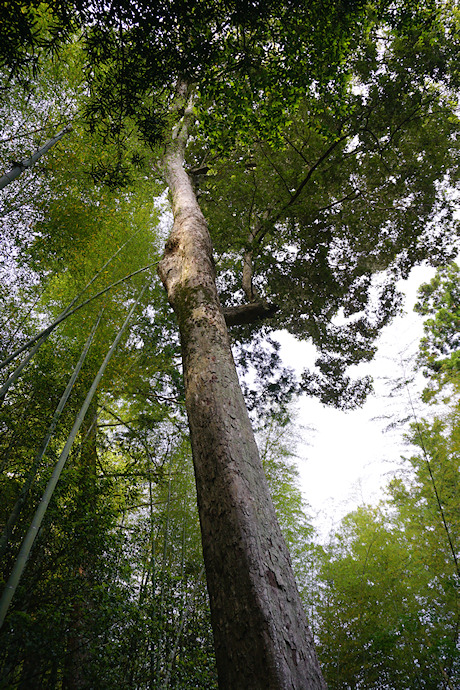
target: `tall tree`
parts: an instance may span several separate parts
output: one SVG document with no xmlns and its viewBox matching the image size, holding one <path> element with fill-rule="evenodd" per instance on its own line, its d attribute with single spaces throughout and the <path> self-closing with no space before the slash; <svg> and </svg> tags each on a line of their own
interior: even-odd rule
<svg viewBox="0 0 460 690">
<path fill-rule="evenodd" d="M 174 2 L 153 11 L 149 3 L 124 4 L 60 3 L 81 23 L 88 59 L 89 100 L 86 111 L 89 123 L 104 139 L 117 141 L 117 157 L 102 162 L 94 172 L 113 186 L 127 177 L 124 143 L 134 123 L 156 153 L 157 167 L 169 187 L 175 222 L 159 270 L 180 329 L 187 410 L 193 449 L 203 543 L 221 688 L 324 687 L 283 541 L 276 520 L 232 358 L 226 323 L 239 328 L 242 339 L 270 329 L 259 317 L 272 315 L 272 328 L 286 327 L 301 337 L 313 339 L 323 354 L 316 372 L 305 374 L 303 387 L 336 404 L 350 405 L 364 397 L 369 382 L 353 384 L 346 375 L 346 366 L 373 356 L 375 336 L 397 308 L 394 280 L 425 256 L 440 261 L 452 248 L 443 239 L 455 230 L 451 207 L 438 181 L 455 177 L 457 122 L 449 95 L 456 78 L 456 15 L 449 19 L 443 3 L 383 3 L 377 11 L 360 3 L 309 3 Z M 211 234 L 222 259 L 216 273 L 211 236 L 197 198 L 196 181 L 205 171 L 204 196 L 225 198 L 227 211 Z M 233 166 L 237 200 L 224 193 Z M 374 301 L 373 273 L 387 271 Z M 331 320 L 341 312 L 346 322 L 340 327 Z M 217 285 L 227 303 L 221 308 Z"/>
</svg>

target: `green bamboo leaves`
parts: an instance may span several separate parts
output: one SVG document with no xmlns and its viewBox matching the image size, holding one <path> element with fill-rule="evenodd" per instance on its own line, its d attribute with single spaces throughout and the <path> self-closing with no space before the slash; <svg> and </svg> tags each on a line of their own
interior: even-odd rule
<svg viewBox="0 0 460 690">
<path fill-rule="evenodd" d="M 137 299 L 132 306 L 123 324 L 119 330 L 97 373 L 74 423 L 66 443 L 44 493 L 22 545 L 12 572 L 6 585 L 0 603 L 0 628 L 3 623 L 9 606 L 20 579 L 50 500 L 68 457 L 74 441 L 94 396 L 100 381 L 111 358 L 127 326 L 147 287 L 147 283 L 139 294 Z M 83 354 L 85 358 L 95 331 L 95 327 L 88 340 Z"/>
</svg>

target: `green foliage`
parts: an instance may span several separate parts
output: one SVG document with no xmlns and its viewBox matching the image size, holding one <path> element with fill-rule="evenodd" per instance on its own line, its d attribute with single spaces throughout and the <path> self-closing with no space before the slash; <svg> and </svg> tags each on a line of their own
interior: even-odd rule
<svg viewBox="0 0 460 690">
<path fill-rule="evenodd" d="M 27 83 L 27 77 L 36 72 L 42 50 L 52 51 L 68 36 L 72 26 L 65 7 L 66 3 L 61 0 L 52 0 L 45 3 L 41 0 L 4 0 L 0 6 L 0 68 L 6 67 L 12 75 L 18 76 Z"/>
<path fill-rule="evenodd" d="M 438 269 L 437 273 L 430 283 L 422 285 L 419 291 L 419 300 L 415 307 L 416 311 L 424 316 L 429 316 L 424 323 L 425 336 L 421 341 L 418 362 L 423 369 L 430 381 L 425 393 L 425 398 L 430 399 L 447 384 L 458 385 L 458 375 L 460 368 L 458 344 L 460 320 L 459 268 L 453 263 L 445 267 Z"/>
<path fill-rule="evenodd" d="M 71 678 L 82 687 L 113 687 L 121 682 L 127 687 L 137 678 L 140 687 L 151 687 L 153 649 L 162 649 L 159 662 L 163 678 L 170 664 L 167 640 L 177 637 L 180 616 L 173 621 L 168 618 L 189 585 L 176 571 L 170 576 L 164 563 L 164 600 L 170 602 L 161 615 L 151 615 L 161 597 L 148 578 L 141 592 L 142 575 L 149 570 L 152 534 L 141 526 L 147 506 L 155 504 L 164 482 L 164 466 L 180 449 L 180 430 L 184 423 L 180 400 L 182 385 L 176 364 L 179 346 L 163 292 L 155 279 L 147 291 L 140 312 L 108 368 L 57 489 L 2 632 L 0 663 L 4 686 L 55 687 Z M 2 345 L 5 355 L 58 314 L 87 286 L 85 298 L 156 259 L 158 212 L 152 200 L 158 188 L 137 169 L 138 185 L 115 192 L 93 182 L 89 174 L 97 147 L 90 145 L 77 122 L 70 138 L 46 157 L 46 185 L 35 179 L 34 194 L 27 200 L 35 222 L 10 238 L 20 251 L 20 267 L 13 251 L 10 255 L 9 289 L 2 294 L 5 309 Z M 0 411 L 2 479 L 0 525 L 2 529 L 33 468 L 33 459 L 88 332 L 101 306 L 101 299 L 71 317 L 44 343 L 18 383 L 10 389 Z M 6 581 L 25 532 L 82 401 L 107 348 L 146 276 L 140 275 L 103 297 L 103 322 L 43 462 L 37 468 L 1 565 L 2 582 Z M 203 583 L 195 595 L 195 608 L 190 613 L 189 647 L 198 646 L 193 631 L 207 615 Z M 198 670 L 204 687 L 212 687 L 213 659 L 211 651 Z M 183 661 L 184 688 L 195 673 L 191 656 L 178 654 Z M 202 654 L 212 644 L 208 624 L 207 643 L 199 645 Z M 18 201 L 28 194 L 20 179 Z M 53 88 L 57 89 L 63 72 L 58 70 Z M 133 157 L 140 151 L 132 140 Z M 160 530 L 160 511 L 155 523 Z"/>
<path fill-rule="evenodd" d="M 254 126 L 266 135 L 276 136 L 276 129 L 286 112 L 286 107 L 306 85 L 336 83 L 343 56 L 348 47 L 350 30 L 361 17 L 364 5 L 361 1 L 342 3 L 320 1 L 309 3 L 273 2 L 259 3 L 215 2 L 172 2 L 153 11 L 150 4 L 143 1 L 130 5 L 114 2 L 109 13 L 87 4 L 82 14 L 90 26 L 86 33 L 85 47 L 91 67 L 90 80 L 92 92 L 87 111 L 91 125 L 109 137 L 119 136 L 125 129 L 125 118 L 134 120 L 145 138 L 153 145 L 161 141 L 170 122 L 168 109 L 176 80 L 180 77 L 197 86 L 205 99 L 216 106 L 209 111 L 211 137 L 223 151 L 228 140 L 232 141 Z"/>
<path fill-rule="evenodd" d="M 315 344 L 320 354 L 316 369 L 303 375 L 302 389 L 336 406 L 350 407 L 363 400 L 371 382 L 352 382 L 346 368 L 373 357 L 377 334 L 400 307 L 394 282 L 425 258 L 439 264 L 454 254 L 458 228 L 449 187 L 458 184 L 458 120 L 454 96 L 458 83 L 458 11 L 447 3 L 385 2 L 374 8 L 361 2 L 170 2 L 154 9 L 150 1 L 103 3 L 3 3 L 0 60 L 10 70 L 4 78 L 2 165 L 25 156 L 71 117 L 75 129 L 5 196 L 6 286 L 0 294 L 4 311 L 1 347 L 7 353 L 69 304 L 109 259 L 114 257 L 88 289 L 87 295 L 158 259 L 163 232 L 154 199 L 163 191 L 161 160 L 164 145 L 186 106 L 174 100 L 176 82 L 186 80 L 196 108 L 186 159 L 208 222 L 217 256 L 218 284 L 224 307 L 243 302 L 242 264 L 251 264 L 251 293 L 279 307 L 271 322 L 233 328 L 240 368 L 259 377 L 244 390 L 264 435 L 261 445 L 266 472 L 305 603 L 313 618 L 330 687 L 437 687 L 458 681 L 458 581 L 452 555 L 458 552 L 458 423 L 423 427 L 427 458 L 412 458 L 413 475 L 391 483 L 388 503 L 376 509 L 362 509 L 348 517 L 321 559 L 321 586 L 316 601 L 311 589 L 318 559 L 287 442 L 279 430 L 291 395 L 300 388 L 288 370 L 283 371 L 271 333 L 281 327 Z M 162 289 L 152 282 L 136 320 L 106 374 L 44 524 L 2 638 L 0 661 L 5 686 L 58 687 L 72 677 L 83 687 L 217 687 L 189 450 L 186 441 L 178 338 Z M 96 303 L 61 325 L 2 403 L 0 427 L 3 469 L 0 523 L 4 524 L 32 467 L 33 455 L 100 304 Z M 142 280 L 138 276 L 105 298 L 103 323 L 82 375 L 34 481 L 1 567 L 5 578 L 87 387 Z M 456 370 L 456 270 L 451 269 L 423 294 L 425 314 L 439 310 L 425 341 L 427 364 L 446 373 Z M 27 85 L 27 68 L 45 66 Z M 48 55 L 61 42 L 59 61 Z"/>
<path fill-rule="evenodd" d="M 325 550 L 320 575 L 321 588 L 317 600 L 319 650 L 330 688 L 362 687 L 367 688 L 395 687 L 400 688 L 455 688 L 460 680 L 460 652 L 458 644 L 459 604 L 459 572 L 456 557 L 459 547 L 460 531 L 458 466 L 459 418 L 456 410 L 445 422 L 424 423 L 413 430 L 412 442 L 422 450 L 409 460 L 409 469 L 389 483 L 387 500 L 375 508 L 363 507 L 347 516 Z"/>
<path fill-rule="evenodd" d="M 208 219 L 222 274 L 221 296 L 225 304 L 232 305 L 241 301 L 241 268 L 244 256 L 250 254 L 253 268 L 252 285 L 260 296 L 279 307 L 269 326 L 273 328 L 286 328 L 300 338 L 312 340 L 321 354 L 316 371 L 306 373 L 302 384 L 309 393 L 319 395 L 323 401 L 347 407 L 362 401 L 369 388 L 368 382 L 353 383 L 345 372 L 348 366 L 373 358 L 375 337 L 400 307 L 394 281 L 407 275 L 412 266 L 426 257 L 436 263 L 451 257 L 458 230 L 451 198 L 439 185 L 440 176 L 455 183 L 458 166 L 458 150 L 453 144 L 459 124 L 451 117 L 451 103 L 435 90 L 411 92 L 402 82 L 407 69 L 391 43 L 385 53 L 371 66 L 366 64 L 366 80 L 361 93 L 351 90 L 345 98 L 347 116 L 338 116 L 333 103 L 322 97 L 323 111 L 314 100 L 305 101 L 282 131 L 284 145 L 275 151 L 264 139 L 255 139 L 250 147 L 236 149 L 235 153 L 209 164 L 205 179 L 198 178 L 200 201 Z M 206 161 L 206 150 L 194 149 L 192 171 Z M 400 78 L 399 93 L 408 93 L 406 98 L 396 97 L 395 79 Z M 389 73 L 381 72 L 384 63 Z"/>
<path fill-rule="evenodd" d="M 64 183 L 69 184 L 72 159 L 59 161 L 55 198 L 43 215 L 48 229 L 34 246 L 49 242 L 58 255 L 75 250 L 86 256 L 93 249 L 88 237 L 88 213 L 99 219 L 98 235 L 105 236 L 104 204 L 98 205 L 102 182 L 113 188 L 143 179 L 146 161 L 159 161 L 172 128 L 183 115 L 186 103 L 175 101 L 177 80 L 185 80 L 196 108 L 187 161 L 196 180 L 219 259 L 219 284 L 224 305 L 237 305 L 242 299 L 241 264 L 250 257 L 254 293 L 279 308 L 270 323 L 234 329 L 236 340 L 256 342 L 273 330 L 285 327 L 300 338 L 312 340 L 319 352 L 316 369 L 304 373 L 301 388 L 335 406 L 349 408 L 364 401 L 372 382 L 351 380 L 347 368 L 374 356 L 376 335 L 400 308 L 394 282 L 424 258 L 438 264 L 453 256 L 458 229 L 447 188 L 458 180 L 458 119 L 455 112 L 455 90 L 458 78 L 458 14 L 449 2 L 384 3 L 375 8 L 360 2 L 337 3 L 320 1 L 312 3 L 171 3 L 154 11 L 144 3 L 112 3 L 110 12 L 89 3 L 62 2 L 54 8 L 57 16 L 85 25 L 84 39 L 62 47 L 63 64 L 72 62 L 77 84 L 84 85 L 78 98 L 92 137 L 76 132 L 73 142 L 96 183 L 91 205 L 87 189 L 84 198 L 66 197 Z M 280 389 L 296 389 L 289 383 L 279 384 Z"/>
<path fill-rule="evenodd" d="M 2 634 L 0 665 L 7 688 L 20 681 L 39 687 L 58 684 L 57 678 L 77 676 L 81 687 L 112 687 L 115 682 L 124 686 L 151 687 L 152 677 L 165 680 L 168 673 L 173 687 L 215 687 L 212 647 L 206 591 L 203 578 L 197 579 L 201 553 L 190 454 L 180 434 L 165 422 L 134 418 L 135 406 L 130 406 L 131 420 L 123 422 L 119 415 L 125 414 L 115 402 L 116 416 L 105 404 L 94 427 L 94 407 L 57 489 Z M 16 438 L 5 461 L 7 469 L 2 497 L 2 519 L 7 516 L 21 483 L 21 473 L 28 471 L 24 458 L 32 454 L 35 438 L 30 432 L 26 439 Z M 6 577 L 23 532 L 50 472 L 45 465 L 39 471 L 1 567 Z M 72 414 L 73 402 L 47 456 L 52 461 Z M 14 398 L 1 411 L 12 415 Z M 38 412 L 46 412 L 37 395 Z M 99 406 L 104 399 L 104 391 L 99 392 Z M 196 664 L 201 653 L 202 663 Z"/>
</svg>

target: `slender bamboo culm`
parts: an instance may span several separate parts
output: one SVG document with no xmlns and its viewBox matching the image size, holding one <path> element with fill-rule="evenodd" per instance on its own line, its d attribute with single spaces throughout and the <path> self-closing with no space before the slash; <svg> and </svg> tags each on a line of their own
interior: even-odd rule
<svg viewBox="0 0 460 690">
<path fill-rule="evenodd" d="M 63 130 L 50 140 L 42 147 L 35 152 L 31 157 L 15 163 L 10 171 L 4 174 L 0 178 L 0 189 L 2 189 L 19 177 L 25 169 L 32 167 L 39 159 L 67 133 L 71 131 L 73 126 L 67 125 Z"/>
<path fill-rule="evenodd" d="M 140 232 L 141 228 L 139 228 L 116 250 L 101 268 L 97 270 L 93 277 L 78 294 L 74 298 L 62 313 L 64 313 L 72 308 L 72 307 L 82 296 L 97 279 L 105 269 L 133 239 Z M 47 288 L 47 284 L 26 316 L 25 321 L 36 304 L 40 300 Z M 0 368 L 5 365 L 5 361 L 1 363 Z M 2 325 L 8 320 L 7 318 Z"/>
<path fill-rule="evenodd" d="M 4 396 L 10 387 L 19 377 L 22 371 L 29 362 L 34 356 L 40 347 L 46 339 L 48 334 L 46 334 L 39 338 L 28 354 L 16 368 L 3 385 L 0 390 L 0 399 Z"/>
<path fill-rule="evenodd" d="M 175 659 L 176 659 L 178 647 L 183 630 L 194 604 L 194 598 L 196 593 L 205 573 L 205 568 L 204 565 L 201 569 L 192 591 L 188 597 L 188 603 L 182 610 L 179 624 L 173 646 L 170 652 L 168 660 L 165 678 L 163 685 L 162 690 L 168 690 Z"/>
<path fill-rule="evenodd" d="M 457 577 L 460 582 L 460 567 L 457 555 L 446 519 L 444 510 L 433 473 L 428 453 L 426 449 L 422 430 L 416 414 L 409 386 L 406 380 L 406 387 L 411 408 L 415 423 L 421 449 L 427 468 L 442 522 L 456 571 Z"/>
<path fill-rule="evenodd" d="M 138 274 L 151 268 L 160 262 L 155 262 L 135 271 L 113 283 L 108 286 L 83 302 L 71 310 L 70 307 L 79 298 L 75 298 L 71 304 L 61 314 L 55 321 L 24 344 L 0 363 L 0 370 L 6 366 L 20 354 L 29 348 L 42 338 L 45 340 L 52 331 L 63 321 L 88 304 L 123 282 Z M 0 390 L 0 397 L 5 394 L 8 389 L 17 378 L 16 373 L 18 369 L 22 370 L 23 366 L 30 360 L 30 356 L 26 362 L 22 362 L 8 379 Z M 84 292 L 83 290 L 78 297 Z"/>
<path fill-rule="evenodd" d="M 69 397 L 77 377 L 82 367 L 102 316 L 103 311 L 102 309 L 89 335 L 79 359 L 57 406 L 46 434 L 36 454 L 33 464 L 14 507 L 8 519 L 2 535 L 0 538 L 0 558 L 4 555 L 8 542 L 21 510 L 23 504 L 41 463 L 65 405 Z"/>
<path fill-rule="evenodd" d="M 69 454 L 74 441 L 106 368 L 125 330 L 149 283 L 146 283 L 131 308 L 123 324 L 119 330 L 104 360 L 99 369 L 76 419 L 63 450 L 43 495 L 22 545 L 10 576 L 1 597 L 0 604 L 0 629 L 3 624 L 10 604 L 18 585 L 48 506 Z"/>
</svg>

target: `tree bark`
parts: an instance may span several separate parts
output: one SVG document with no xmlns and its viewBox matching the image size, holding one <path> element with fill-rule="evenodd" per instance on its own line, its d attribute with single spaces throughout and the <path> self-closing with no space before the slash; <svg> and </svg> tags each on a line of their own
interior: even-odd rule
<svg viewBox="0 0 460 690">
<path fill-rule="evenodd" d="M 178 321 L 180 331 L 188 417 L 191 437 L 205 563 L 220 688 L 231 690 L 266 690 L 293 689 L 324 690 L 325 686 L 319 667 L 312 638 L 296 586 L 287 549 L 279 528 L 235 368 L 223 312 L 217 294 L 211 242 L 206 223 L 183 165 L 183 155 L 186 133 L 183 129 L 173 140 L 165 156 L 165 172 L 172 198 L 174 225 L 158 270 Z"/>
</svg>

